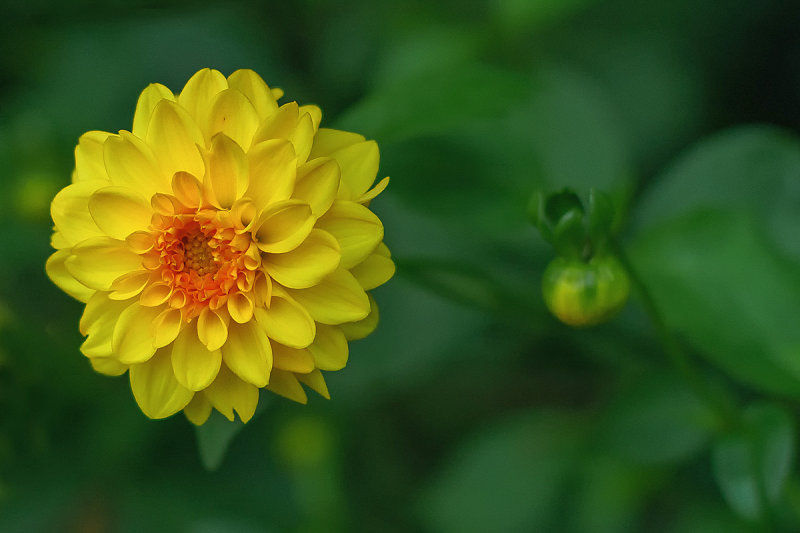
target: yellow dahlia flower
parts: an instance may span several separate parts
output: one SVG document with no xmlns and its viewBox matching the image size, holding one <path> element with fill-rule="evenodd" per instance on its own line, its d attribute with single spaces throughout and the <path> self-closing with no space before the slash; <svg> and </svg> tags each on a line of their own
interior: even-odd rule
<svg viewBox="0 0 800 533">
<path fill-rule="evenodd" d="M 79 138 L 71 184 L 57 193 L 50 210 L 55 226 L 51 244 L 57 251 L 47 261 L 48 276 L 64 291 L 86 304 L 79 329 L 86 338 L 81 347 L 96 371 L 112 376 L 128 372 L 133 394 L 143 412 L 151 418 L 164 418 L 182 410 L 194 424 L 203 424 L 214 407 L 232 421 L 236 412 L 245 423 L 254 415 L 261 387 L 302 403 L 307 399 L 301 383 L 329 398 L 322 371 L 343 369 L 348 359 L 348 341 L 368 335 L 377 326 L 378 310 L 368 291 L 386 282 L 394 272 L 381 221 L 367 206 L 388 184 L 388 177 L 372 187 L 379 165 L 378 145 L 357 134 L 319 127 L 322 112 L 315 106 L 276 102 L 283 95 L 250 70 L 238 70 L 226 79 L 219 71 L 204 69 L 194 75 L 178 95 L 159 83 L 146 87 L 138 101 L 131 130 L 114 134 L 92 130 Z"/>
</svg>

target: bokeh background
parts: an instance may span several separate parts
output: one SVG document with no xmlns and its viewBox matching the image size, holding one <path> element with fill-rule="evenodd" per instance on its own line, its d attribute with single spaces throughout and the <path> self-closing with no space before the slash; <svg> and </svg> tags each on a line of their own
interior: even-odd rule
<svg viewBox="0 0 800 533">
<path fill-rule="evenodd" d="M 800 142 L 800 4 L 789 0 L 514 0 L 226 2 L 76 1 L 4 2 L 0 26 L 0 466 L 0 532 L 408 532 L 725 533 L 800 530 L 800 483 L 794 462 L 795 422 L 800 391 Z M 293 100 L 321 105 L 324 125 L 357 131 L 378 141 L 389 189 L 371 205 L 381 218 L 399 270 L 394 280 L 375 292 L 383 319 L 371 338 L 353 343 L 347 369 L 327 376 L 333 400 L 312 397 L 307 407 L 263 393 L 260 414 L 244 428 L 218 424 L 200 435 L 182 415 L 151 422 L 137 409 L 126 379 L 96 375 L 78 350 L 80 305 L 51 285 L 44 272 L 50 235 L 49 201 L 69 181 L 74 144 L 85 130 L 129 130 L 138 93 L 150 82 L 162 82 L 177 92 L 194 71 L 209 66 L 225 72 L 251 67 Z M 620 231 L 634 262 L 707 381 L 729 391 L 737 408 L 765 402 L 781 413 L 769 428 L 760 494 L 747 493 L 747 469 L 719 457 L 720 420 L 669 365 L 636 296 L 616 320 L 593 329 L 572 330 L 550 318 L 541 301 L 539 279 L 552 254 L 526 219 L 526 205 L 533 190 L 564 187 L 607 189 L 621 210 Z M 719 477 L 731 468 L 746 489 L 720 489 Z"/>
</svg>

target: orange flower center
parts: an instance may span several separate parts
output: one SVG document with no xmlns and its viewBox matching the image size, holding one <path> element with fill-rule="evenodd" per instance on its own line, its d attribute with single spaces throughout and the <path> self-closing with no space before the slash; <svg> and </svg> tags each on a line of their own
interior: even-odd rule
<svg viewBox="0 0 800 533">
<path fill-rule="evenodd" d="M 161 217 L 153 226 L 155 245 L 142 257 L 145 267 L 157 274 L 155 285 L 162 286 L 165 294 L 169 294 L 167 301 L 171 307 L 182 310 L 184 319 L 189 320 L 199 315 L 206 306 L 214 310 L 224 305 L 233 293 L 251 291 L 255 282 L 260 262 L 257 251 L 248 234 L 237 231 L 227 214 L 211 210 L 201 210 L 196 212 Z"/>
</svg>

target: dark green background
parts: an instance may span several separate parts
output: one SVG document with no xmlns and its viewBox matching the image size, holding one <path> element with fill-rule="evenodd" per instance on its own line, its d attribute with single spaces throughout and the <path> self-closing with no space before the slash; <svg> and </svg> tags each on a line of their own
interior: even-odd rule
<svg viewBox="0 0 800 533">
<path fill-rule="evenodd" d="M 112 1 L 101 3 L 5 2 L 0 23 L 0 449 L 0 532 L 436 532 L 697 533 L 800 531 L 800 483 L 793 460 L 800 377 L 800 195 L 800 4 L 787 0 L 678 0 L 306 1 L 277 3 Z M 263 411 L 236 436 L 216 472 L 203 469 L 193 427 L 181 415 L 154 423 L 139 412 L 125 379 L 96 375 L 78 350 L 81 305 L 60 292 L 44 275 L 51 225 L 48 212 L 51 196 L 69 182 L 74 144 L 85 130 L 129 130 L 138 93 L 150 82 L 162 82 L 177 92 L 196 70 L 209 66 L 226 73 L 252 67 L 290 100 L 321 105 L 324 125 L 357 131 L 377 140 L 390 187 L 374 204 L 399 267 L 395 279 L 375 292 L 383 317 L 378 331 L 353 345 L 347 369 L 327 376 L 333 400 L 313 397 L 307 407 L 262 393 Z M 552 254 L 526 220 L 526 203 L 533 190 L 566 186 L 609 190 L 621 211 L 621 236 L 664 313 L 711 385 L 726 390 L 743 422 L 727 427 L 669 366 L 636 297 L 615 321 L 593 329 L 570 330 L 546 314 L 538 281 Z M 220 451 L 211 430 L 206 452 Z M 747 488 L 758 478 L 761 492 Z"/>
</svg>

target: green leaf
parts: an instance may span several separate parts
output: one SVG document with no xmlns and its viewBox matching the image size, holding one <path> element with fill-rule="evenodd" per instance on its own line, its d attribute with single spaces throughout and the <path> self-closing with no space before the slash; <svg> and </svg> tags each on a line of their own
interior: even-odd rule
<svg viewBox="0 0 800 533">
<path fill-rule="evenodd" d="M 506 421 L 493 427 L 484 428 L 457 450 L 422 495 L 419 507 L 424 525 L 431 531 L 464 533 L 494 531 L 512 532 L 533 531 L 551 531 L 550 524 L 557 518 L 562 490 L 570 473 L 580 436 L 577 419 L 562 414 L 546 413 L 537 410 Z"/>
<path fill-rule="evenodd" d="M 800 200 L 800 143 L 797 138 L 780 129 L 764 126 L 749 126 L 726 131 L 701 142 L 683 155 L 664 173 L 638 202 L 634 225 L 649 227 L 699 209 L 715 208 L 740 210 L 752 214 L 762 221 L 771 239 L 778 247 L 800 259 L 800 239 L 796 239 L 796 229 L 800 223 L 800 211 L 796 208 Z"/>
<path fill-rule="evenodd" d="M 467 63 L 425 73 L 402 83 L 379 88 L 343 115 L 337 123 L 336 127 L 347 130 L 360 132 L 381 142 L 395 142 L 415 137 L 456 131 L 460 127 L 475 121 L 507 113 L 530 92 L 528 78 L 512 72 Z"/>
<path fill-rule="evenodd" d="M 779 404 L 761 403 L 750 406 L 743 414 L 741 427 L 720 438 L 714 447 L 712 458 L 715 478 L 726 500 L 735 512 L 746 519 L 755 520 L 763 517 L 769 507 L 779 502 L 792 465 L 795 448 L 795 424 L 790 415 Z"/>
<path fill-rule="evenodd" d="M 203 466 L 209 471 L 214 471 L 218 469 L 224 459 L 228 449 L 236 436 L 246 426 L 238 418 L 231 422 L 216 410 L 212 410 L 208 419 L 203 425 L 195 427 L 198 451 Z M 250 421 L 251 424 L 264 409 L 269 402 L 268 396 L 262 393 L 254 415 Z"/>
<path fill-rule="evenodd" d="M 662 373 L 638 378 L 636 384 L 622 393 L 613 405 L 602 429 L 599 441 L 605 448 L 628 463 L 658 465 L 673 464 L 693 458 L 709 441 L 715 428 L 719 423 L 711 409 L 674 375 Z"/>
<path fill-rule="evenodd" d="M 706 357 L 741 382 L 771 393 L 800 395 L 800 331 L 790 317 L 800 316 L 800 273 L 794 265 L 784 260 L 766 240 L 756 221 L 740 213 L 701 211 L 684 217 L 639 236 L 631 251 L 632 261 L 665 317 L 667 324 L 693 344 Z"/>
</svg>

